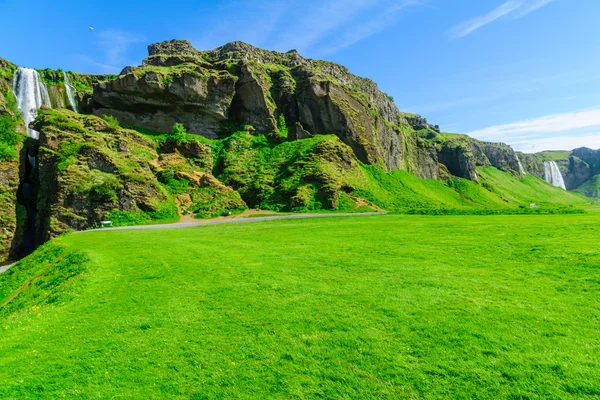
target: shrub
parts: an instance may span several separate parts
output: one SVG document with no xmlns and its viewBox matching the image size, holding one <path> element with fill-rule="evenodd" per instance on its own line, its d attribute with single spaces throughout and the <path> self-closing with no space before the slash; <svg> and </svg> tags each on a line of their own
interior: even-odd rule
<svg viewBox="0 0 600 400">
<path fill-rule="evenodd" d="M 106 115 L 106 114 L 102 116 L 102 119 L 108 123 L 109 127 L 110 127 L 116 130 L 120 128 L 119 122 L 117 118 L 111 115 Z"/>
<path fill-rule="evenodd" d="M 179 144 L 186 143 L 188 140 L 187 136 L 187 132 L 183 124 L 179 123 L 175 123 L 173 127 L 171 132 L 167 136 L 167 143 L 172 144 Z"/>
</svg>

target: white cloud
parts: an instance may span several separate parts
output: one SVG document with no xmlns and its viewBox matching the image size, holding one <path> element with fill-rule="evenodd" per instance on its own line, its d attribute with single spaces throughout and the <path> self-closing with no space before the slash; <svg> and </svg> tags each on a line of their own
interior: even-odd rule
<svg viewBox="0 0 600 400">
<path fill-rule="evenodd" d="M 526 153 L 534 153 L 546 150 L 572 150 L 581 147 L 586 147 L 594 149 L 600 149 L 600 130 L 597 134 L 576 136 L 562 136 L 550 137 L 528 140 L 518 141 L 511 143 L 514 149 L 518 151 L 522 151 Z"/>
<path fill-rule="evenodd" d="M 524 16 L 541 8 L 553 1 L 554 0 L 508 0 L 487 14 L 481 15 L 468 20 L 461 23 L 452 28 L 448 33 L 452 39 L 457 39 L 462 38 L 483 27 L 497 20 L 511 15 L 516 19 L 524 17 Z"/>
<path fill-rule="evenodd" d="M 520 136 L 527 133 L 541 133 L 562 132 L 591 127 L 600 127 L 600 108 L 576 112 L 550 115 L 534 119 L 507 124 L 494 126 L 471 132 L 470 135 L 485 138 L 498 138 L 516 136 Z"/>
<path fill-rule="evenodd" d="M 515 14 L 514 18 L 516 19 L 521 18 L 532 12 L 533 12 L 543 7 L 553 1 L 554 0 L 535 0 L 537 1 L 532 1 L 522 7 L 520 11 Z"/>
<path fill-rule="evenodd" d="M 576 112 L 548 115 L 533 119 L 507 124 L 494 126 L 469 132 L 468 135 L 484 140 L 504 142 L 513 145 L 517 150 L 535 152 L 543 150 L 569 150 L 583 146 L 595 148 L 600 148 L 600 133 L 595 133 L 600 130 L 600 107 Z"/>
</svg>

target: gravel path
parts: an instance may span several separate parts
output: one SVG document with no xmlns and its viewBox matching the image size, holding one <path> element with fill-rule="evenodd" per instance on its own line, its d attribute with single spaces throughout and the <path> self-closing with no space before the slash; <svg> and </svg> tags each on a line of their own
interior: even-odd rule
<svg viewBox="0 0 600 400">
<path fill-rule="evenodd" d="M 193 222 L 180 222 L 169 224 L 146 225 L 109 228 L 103 228 L 84 231 L 72 232 L 75 234 L 79 234 L 91 232 L 104 231 L 132 230 L 153 229 L 172 229 L 225 224 L 248 223 L 277 220 L 292 219 L 326 218 L 333 217 L 356 217 L 380 215 L 385 215 L 387 212 L 370 212 L 366 213 L 349 213 L 327 214 L 297 214 L 277 216 L 246 218 L 229 218 L 206 220 L 200 220 Z M 0 267 L 0 274 L 4 272 L 17 263 Z"/>
<path fill-rule="evenodd" d="M 17 263 L 15 263 L 8 265 L 4 266 L 0 266 L 0 274 L 4 272 L 10 268 Z"/>
<path fill-rule="evenodd" d="M 245 223 L 249 223 L 266 221 L 290 219 L 327 218 L 332 217 L 355 217 L 381 215 L 385 215 L 387 212 L 369 212 L 365 213 L 349 213 L 327 214 L 295 214 L 291 215 L 275 216 L 248 218 L 229 218 L 206 220 L 200 220 L 193 222 L 180 222 L 168 224 L 129 226 L 110 228 L 101 228 L 92 230 L 73 232 L 79 234 L 91 232 L 106 231 L 129 230 L 156 229 L 172 229 L 224 224 Z"/>
</svg>

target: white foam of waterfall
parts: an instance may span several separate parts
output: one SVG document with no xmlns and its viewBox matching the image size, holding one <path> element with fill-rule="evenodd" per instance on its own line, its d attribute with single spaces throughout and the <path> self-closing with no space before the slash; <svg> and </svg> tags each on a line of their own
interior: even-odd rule
<svg viewBox="0 0 600 400">
<path fill-rule="evenodd" d="M 563 177 L 555 161 L 544 161 L 544 179 L 551 184 L 566 190 L 566 188 Z"/>
<path fill-rule="evenodd" d="M 13 92 L 17 100 L 18 107 L 23 116 L 28 136 L 38 140 L 39 132 L 29 128 L 29 124 L 34 121 L 38 113 L 38 109 L 44 105 L 51 108 L 50 99 L 47 88 L 35 69 L 19 67 L 16 72 L 13 79 Z"/>
<path fill-rule="evenodd" d="M 527 174 L 527 173 L 522 164 L 518 156 L 517 157 L 517 158 L 519 169 L 522 175 L 523 173 L 523 175 Z"/>
<path fill-rule="evenodd" d="M 75 98 L 74 93 L 76 93 L 76 90 L 72 85 L 68 76 L 69 75 L 64 72 L 63 71 L 64 80 L 64 84 L 67 96 L 71 107 L 73 111 L 77 112 L 77 103 Z"/>
</svg>

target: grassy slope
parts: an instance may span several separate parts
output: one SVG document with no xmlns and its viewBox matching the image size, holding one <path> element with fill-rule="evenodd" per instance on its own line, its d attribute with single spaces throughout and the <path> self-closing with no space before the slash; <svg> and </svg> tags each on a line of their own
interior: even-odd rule
<svg viewBox="0 0 600 400">
<path fill-rule="evenodd" d="M 380 207 L 389 211 L 406 212 L 447 212 L 453 210 L 479 212 L 485 210 L 526 211 L 531 203 L 535 203 L 543 210 L 553 209 L 557 207 L 580 206 L 585 205 L 586 200 L 583 196 L 564 191 L 528 174 L 522 181 L 492 167 L 478 169 L 483 186 L 464 179 L 458 179 L 446 182 L 418 178 L 409 173 L 398 170 L 388 173 L 374 166 L 354 164 L 348 169 L 340 168 L 340 154 L 346 160 L 351 151 L 333 135 L 319 135 L 313 138 L 278 144 L 268 140 L 263 136 L 254 136 L 244 132 L 237 132 L 225 139 L 211 140 L 189 135 L 187 140 L 197 140 L 211 145 L 216 159 L 213 174 L 227 184 L 237 189 L 250 207 L 260 203 L 260 208 L 281 211 L 316 211 L 328 208 L 327 188 L 332 187 L 341 194 L 342 200 L 337 205 L 336 211 L 352 211 L 355 204 L 344 196 L 340 187 L 353 187 L 352 194 L 364 198 Z M 166 139 L 165 135 L 139 130 L 160 143 Z M 290 199 L 303 197 L 298 206 L 290 208 Z"/>
<path fill-rule="evenodd" d="M 600 175 L 596 175 L 591 178 L 578 187 L 575 191 L 591 198 L 600 198 Z"/>
<path fill-rule="evenodd" d="M 178 230 L 101 232 L 63 237 L 49 244 L 0 277 L 0 305 L 24 287 L 14 300 L 0 310 L 0 397 L 5 398 L 276 398 L 380 398 L 384 397 L 469 398 L 600 397 L 600 339 L 597 334 L 600 324 L 600 255 L 597 251 L 600 214 L 537 216 L 393 216 L 340 219 L 282 221 Z"/>
<path fill-rule="evenodd" d="M 549 150 L 551 151 L 543 151 L 535 154 L 541 156 L 544 161 L 566 160 L 568 159 L 571 153 L 571 151 Z"/>
</svg>

